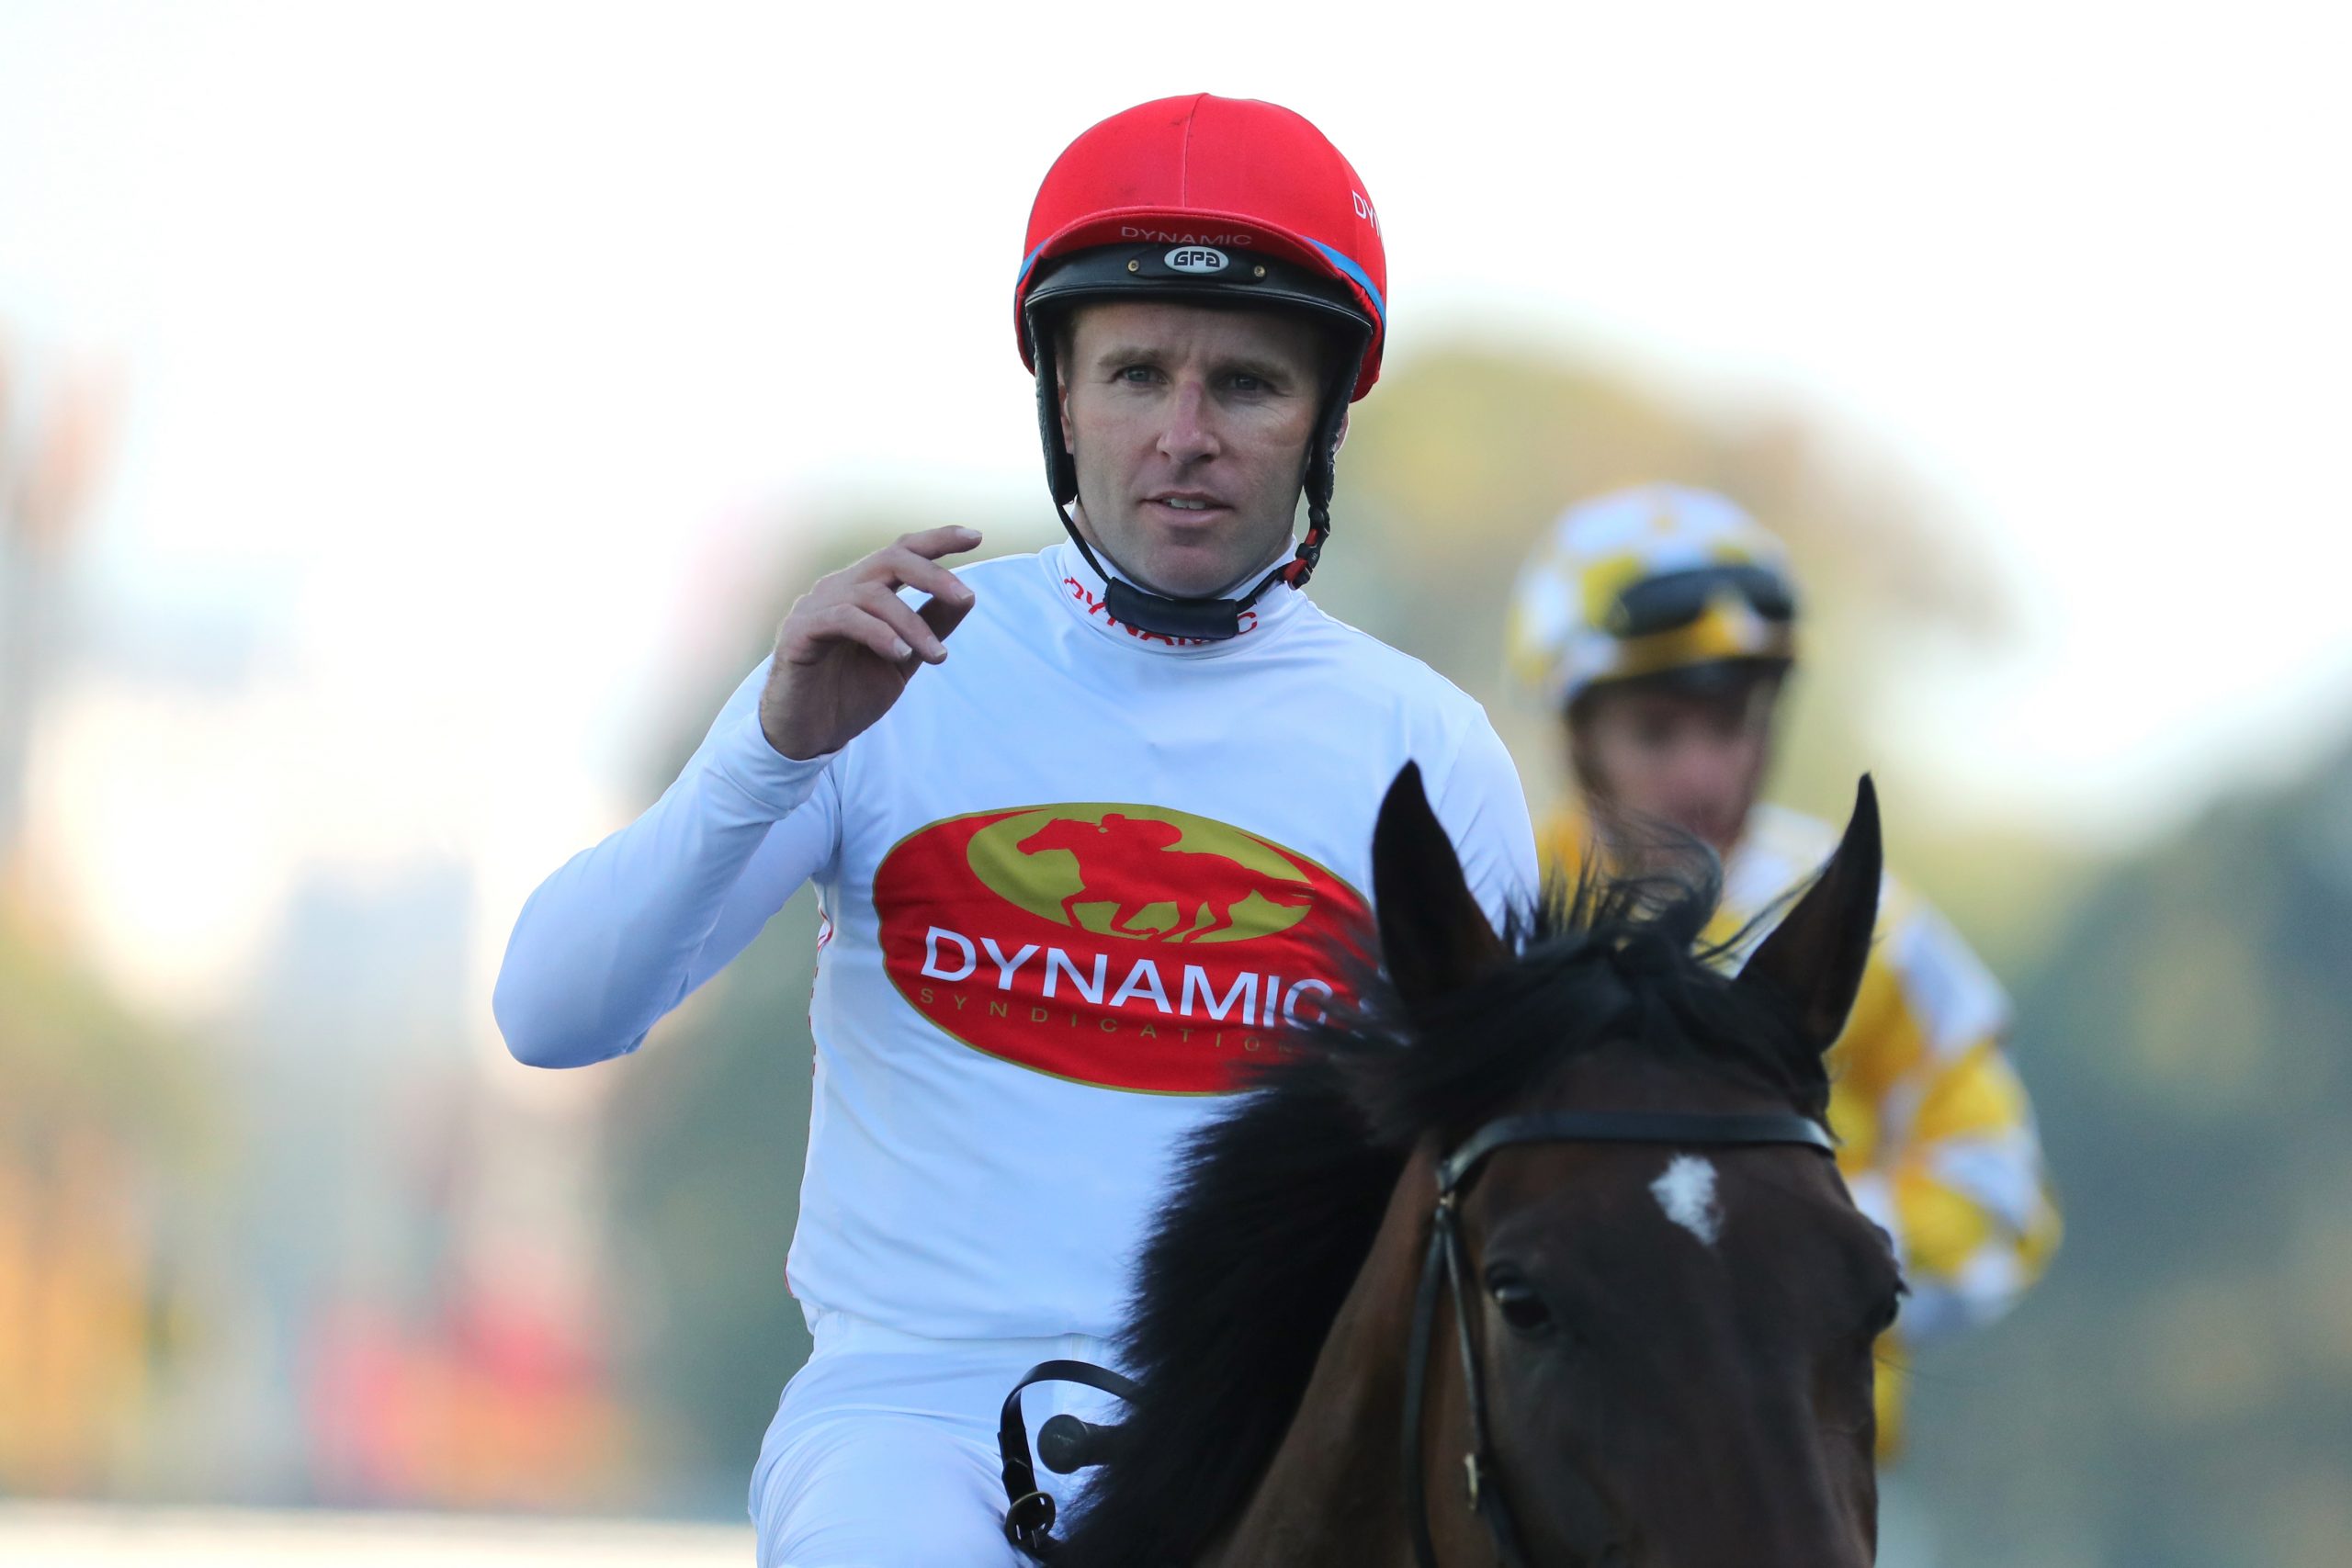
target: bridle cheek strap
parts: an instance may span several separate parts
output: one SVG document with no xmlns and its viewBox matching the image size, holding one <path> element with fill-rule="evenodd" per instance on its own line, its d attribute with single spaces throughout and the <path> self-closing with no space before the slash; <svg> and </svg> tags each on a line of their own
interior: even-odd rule
<svg viewBox="0 0 2352 1568">
<path fill-rule="evenodd" d="M 1491 1450 L 1483 1382 L 1469 1335 L 1462 1242 L 1450 1193 L 1438 1205 L 1417 1292 L 1409 1341 L 1404 1417 L 1408 1522 L 1418 1560 L 1423 1568 L 1435 1568 L 1436 1557 L 1429 1525 L 1422 1471 L 1427 1373 L 1441 1276 L 1453 1308 L 1472 1443 L 1464 1459 L 1468 1500 L 1494 1534 L 1503 1562 L 1515 1566 L 1524 1561 L 1510 1514 L 1502 1502 Z"/>
<path fill-rule="evenodd" d="M 1408 1336 L 1403 1415 L 1404 1490 L 1409 1529 L 1419 1568 L 1435 1568 L 1436 1559 L 1428 1519 L 1426 1487 L 1423 1477 L 1423 1436 L 1430 1352 L 1442 1269 L 1448 1268 L 1451 1202 L 1442 1198 L 1419 1273 Z"/>
<path fill-rule="evenodd" d="M 1438 1194 L 1408 1332 L 1403 1438 L 1407 1516 L 1418 1568 L 1439 1568 L 1428 1516 L 1423 1445 L 1430 1362 L 1441 1283 L 1452 1300 L 1470 1431 L 1464 1464 L 1468 1500 L 1493 1537 L 1499 1559 L 1509 1568 L 1521 1568 L 1526 1560 L 1493 1458 L 1487 1400 L 1470 1326 L 1466 1257 L 1457 1207 L 1458 1196 L 1488 1156 L 1499 1148 L 1529 1143 L 1594 1142 L 1717 1146 L 1795 1145 L 1832 1156 L 1836 1143 L 1819 1122 L 1800 1114 L 1719 1114 L 1600 1111 L 1538 1113 L 1496 1119 L 1477 1130 L 1437 1166 Z M 1623 1544 L 1612 1531 L 1580 1557 L 1594 1568 L 1623 1562 Z M 1579 1474 L 1576 1482 L 1589 1496 L 1592 1518 L 1605 1531 L 1610 1510 L 1596 1489 Z"/>
</svg>

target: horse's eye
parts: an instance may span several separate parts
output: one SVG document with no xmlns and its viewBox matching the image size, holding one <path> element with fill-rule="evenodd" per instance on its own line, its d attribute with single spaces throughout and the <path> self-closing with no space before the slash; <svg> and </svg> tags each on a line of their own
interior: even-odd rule
<svg viewBox="0 0 2352 1568">
<path fill-rule="evenodd" d="M 1547 1332 L 1554 1325 L 1550 1310 L 1534 1287 L 1523 1279 L 1515 1275 L 1499 1273 L 1488 1277 L 1487 1285 L 1491 1296 L 1508 1325 L 1518 1333 L 1532 1335 Z"/>
</svg>

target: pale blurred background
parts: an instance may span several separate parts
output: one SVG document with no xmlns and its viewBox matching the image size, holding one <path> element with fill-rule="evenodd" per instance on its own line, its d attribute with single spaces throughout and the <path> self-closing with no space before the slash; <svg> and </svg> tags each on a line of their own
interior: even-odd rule
<svg viewBox="0 0 2352 1568">
<path fill-rule="evenodd" d="M 750 1561 L 741 1502 L 761 1427 L 805 1345 L 782 1281 L 805 1121 L 811 914 L 800 902 L 636 1059 L 561 1076 L 509 1062 L 487 995 L 513 915 L 541 874 L 651 799 L 808 578 L 905 525 L 967 521 L 1008 550 L 1053 536 L 1008 303 L 1028 202 L 1049 159 L 1084 125 L 1145 97 L 1201 89 L 1278 99 L 1316 119 L 1367 178 L 1392 249 L 1389 370 L 1351 437 L 1321 599 L 1486 698 L 1544 801 L 1560 783 L 1545 721 L 1500 684 L 1500 603 L 1527 541 L 1568 500 L 1658 478 L 1724 488 L 1794 540 L 1815 619 L 1779 794 L 1826 809 L 1874 769 L 1898 857 L 2007 978 L 2071 1234 L 2052 1278 L 2000 1328 L 1923 1360 L 1885 1561 L 1901 1568 L 2341 1564 L 2352 1532 L 2352 255 L 2342 7 L 1636 6 L 1491 9 L 126 5 L 0 0 L 0 1562 Z"/>
</svg>

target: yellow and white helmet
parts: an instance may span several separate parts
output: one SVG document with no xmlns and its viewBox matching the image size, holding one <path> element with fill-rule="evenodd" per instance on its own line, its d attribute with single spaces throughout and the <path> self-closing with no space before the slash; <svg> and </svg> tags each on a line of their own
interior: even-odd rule
<svg viewBox="0 0 2352 1568">
<path fill-rule="evenodd" d="M 1526 562 L 1515 589 L 1507 636 L 1512 671 L 1560 710 L 1598 682 L 1753 663 L 1785 666 L 1793 660 L 1796 596 L 1784 547 L 1732 501 L 1710 491 L 1662 483 L 1614 492 L 1573 506 L 1555 522 Z"/>
</svg>

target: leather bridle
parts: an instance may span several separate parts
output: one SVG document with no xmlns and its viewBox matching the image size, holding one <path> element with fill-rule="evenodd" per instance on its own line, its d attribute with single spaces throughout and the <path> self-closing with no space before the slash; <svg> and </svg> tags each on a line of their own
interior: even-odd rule
<svg viewBox="0 0 2352 1568">
<path fill-rule="evenodd" d="M 1437 1568 L 1425 1491 L 1422 1441 L 1430 1357 L 1441 1284 L 1452 1299 L 1470 1430 L 1464 1462 L 1470 1506 L 1486 1523 L 1506 1568 L 1522 1568 L 1525 1561 L 1515 1522 L 1496 1474 L 1480 1364 L 1471 1335 L 1464 1281 L 1467 1269 L 1458 1201 L 1483 1162 L 1499 1148 L 1533 1143 L 1600 1142 L 1704 1146 L 1794 1145 L 1834 1155 L 1835 1144 L 1819 1122 L 1795 1113 L 1731 1114 L 1601 1111 L 1536 1113 L 1499 1118 L 1482 1126 L 1437 1166 L 1437 1199 L 1408 1337 L 1403 1440 L 1407 1507 L 1418 1568 Z M 1579 1554 L 1591 1568 L 1616 1568 L 1625 1561 L 1623 1536 L 1612 1529 Z M 1606 1520 L 1609 1512 L 1586 1478 L 1576 1476 L 1596 1519 Z"/>
</svg>

